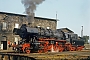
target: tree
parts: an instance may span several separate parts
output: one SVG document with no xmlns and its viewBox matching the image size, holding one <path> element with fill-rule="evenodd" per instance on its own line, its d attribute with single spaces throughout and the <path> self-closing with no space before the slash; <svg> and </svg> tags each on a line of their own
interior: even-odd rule
<svg viewBox="0 0 90 60">
<path fill-rule="evenodd" d="M 85 35 L 87 36 L 83 36 L 83 38 L 85 41 L 85 43 L 88 43 L 89 37 L 90 36 Z"/>
</svg>

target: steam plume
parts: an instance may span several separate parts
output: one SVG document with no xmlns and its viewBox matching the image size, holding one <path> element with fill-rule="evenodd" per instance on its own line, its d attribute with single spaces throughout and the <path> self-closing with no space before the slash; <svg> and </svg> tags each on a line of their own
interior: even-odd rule
<svg viewBox="0 0 90 60">
<path fill-rule="evenodd" d="M 29 23 L 32 22 L 32 21 L 34 17 L 34 12 L 36 9 L 37 5 L 41 4 L 43 1 L 46 1 L 44 0 L 21 0 L 22 4 L 24 4 L 25 8 L 25 13 L 28 14 L 29 18 L 28 19 L 32 20 L 30 21 L 29 22 Z M 30 16 L 31 16 L 31 17 L 30 18 Z"/>
</svg>

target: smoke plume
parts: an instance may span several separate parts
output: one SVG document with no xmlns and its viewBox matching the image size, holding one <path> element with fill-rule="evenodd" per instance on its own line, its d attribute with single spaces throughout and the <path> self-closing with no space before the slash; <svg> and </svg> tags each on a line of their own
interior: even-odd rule
<svg viewBox="0 0 90 60">
<path fill-rule="evenodd" d="M 41 4 L 43 1 L 46 1 L 44 0 L 21 0 L 22 4 L 24 4 L 25 8 L 25 13 L 28 15 L 29 23 L 32 23 L 34 18 L 34 12 L 36 9 L 37 5 Z"/>
</svg>

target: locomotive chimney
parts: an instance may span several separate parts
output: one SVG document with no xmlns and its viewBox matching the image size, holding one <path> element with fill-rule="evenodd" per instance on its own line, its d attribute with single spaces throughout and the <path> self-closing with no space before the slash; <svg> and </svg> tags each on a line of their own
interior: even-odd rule
<svg viewBox="0 0 90 60">
<path fill-rule="evenodd" d="M 83 27 L 82 25 L 81 36 L 82 38 L 83 36 Z"/>
</svg>

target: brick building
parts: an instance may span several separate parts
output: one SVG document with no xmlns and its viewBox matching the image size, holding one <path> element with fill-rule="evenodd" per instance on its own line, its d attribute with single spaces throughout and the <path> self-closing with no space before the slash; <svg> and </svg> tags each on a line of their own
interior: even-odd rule
<svg viewBox="0 0 90 60">
<path fill-rule="evenodd" d="M 16 38 L 16 40 L 20 38 L 19 37 L 14 35 L 13 34 L 13 30 L 16 25 L 18 25 L 19 28 L 22 24 L 27 24 L 28 22 L 26 17 L 28 16 L 25 15 L 17 14 L 4 12 L 0 12 L 0 39 L 1 41 L 8 40 L 13 41 L 11 42 L 15 41 Z M 56 19 L 52 19 L 39 17 L 34 17 L 34 23 L 30 24 L 33 26 L 40 26 L 44 28 L 47 28 L 48 27 L 52 29 L 53 30 L 57 29 L 56 28 L 57 23 Z M 6 38 L 7 36 L 7 40 Z"/>
</svg>

